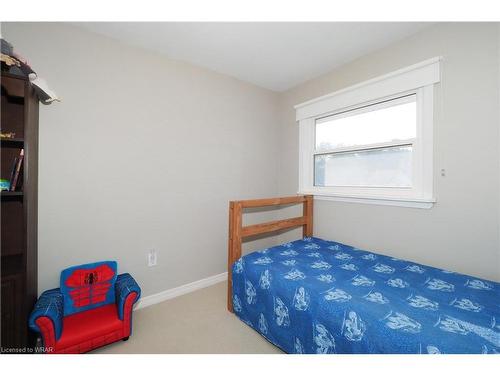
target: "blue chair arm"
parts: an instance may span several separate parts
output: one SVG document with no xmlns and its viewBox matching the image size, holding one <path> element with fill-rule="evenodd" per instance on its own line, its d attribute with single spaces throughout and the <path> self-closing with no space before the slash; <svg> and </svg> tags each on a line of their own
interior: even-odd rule
<svg viewBox="0 0 500 375">
<path fill-rule="evenodd" d="M 40 317 L 46 317 L 53 321 L 56 339 L 57 341 L 62 334 L 64 310 L 63 296 L 59 288 L 55 289 L 47 290 L 41 294 L 32 311 L 29 318 L 29 327 L 33 330 L 40 333 L 40 329 L 36 323 L 36 319 Z"/>
<path fill-rule="evenodd" d="M 118 310 L 119 319 L 123 321 L 124 311 L 124 305 L 127 297 L 130 293 L 135 292 L 137 293 L 134 303 L 140 298 L 141 290 L 139 286 L 132 276 L 128 273 L 124 273 L 117 276 L 115 287 L 115 291 L 116 299 Z"/>
</svg>

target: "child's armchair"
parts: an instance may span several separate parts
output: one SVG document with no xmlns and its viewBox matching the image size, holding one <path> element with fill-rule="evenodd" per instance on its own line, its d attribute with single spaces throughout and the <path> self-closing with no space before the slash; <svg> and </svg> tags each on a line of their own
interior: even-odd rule
<svg viewBox="0 0 500 375">
<path fill-rule="evenodd" d="M 131 333 L 133 304 L 139 299 L 141 290 L 131 275 L 127 273 L 116 276 L 116 262 L 101 262 L 68 268 L 61 273 L 61 288 L 46 291 L 40 296 L 30 317 L 29 322 L 30 327 L 41 334 L 46 352 L 51 353 L 82 353 L 119 340 L 127 340 Z"/>
</svg>

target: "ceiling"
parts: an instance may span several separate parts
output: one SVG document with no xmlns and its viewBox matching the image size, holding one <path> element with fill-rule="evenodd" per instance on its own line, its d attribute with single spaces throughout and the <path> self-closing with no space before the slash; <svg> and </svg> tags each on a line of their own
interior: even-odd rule
<svg viewBox="0 0 500 375">
<path fill-rule="evenodd" d="M 327 72 L 345 63 L 411 35 L 431 25 L 430 23 L 397 23 L 393 22 L 381 23 L 368 22 L 294 23 L 275 22 L 271 23 L 223 23 L 121 22 L 90 22 L 73 24 L 93 32 L 108 36 L 129 44 L 152 50 L 171 58 L 207 68 L 274 91 L 283 91 Z"/>
</svg>

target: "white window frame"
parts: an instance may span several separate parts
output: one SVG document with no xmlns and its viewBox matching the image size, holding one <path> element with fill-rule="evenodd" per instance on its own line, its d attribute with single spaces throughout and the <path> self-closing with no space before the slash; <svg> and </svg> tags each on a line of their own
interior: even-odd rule
<svg viewBox="0 0 500 375">
<path fill-rule="evenodd" d="M 295 106 L 296 118 L 299 124 L 299 194 L 313 194 L 315 198 L 348 202 L 391 205 L 420 208 L 431 208 L 435 201 L 433 189 L 433 151 L 434 85 L 440 81 L 440 56 L 396 71 Z M 314 186 L 314 154 L 329 152 L 315 152 L 315 135 L 316 121 L 328 116 L 412 94 L 416 94 L 417 112 L 416 137 L 409 142 L 405 141 L 398 144 L 412 144 L 412 188 L 360 187 L 337 186 L 333 187 Z M 388 144 L 379 144 L 372 147 L 390 146 Z M 389 142 L 394 146 L 399 142 Z M 357 151 L 361 147 L 351 147 Z"/>
</svg>

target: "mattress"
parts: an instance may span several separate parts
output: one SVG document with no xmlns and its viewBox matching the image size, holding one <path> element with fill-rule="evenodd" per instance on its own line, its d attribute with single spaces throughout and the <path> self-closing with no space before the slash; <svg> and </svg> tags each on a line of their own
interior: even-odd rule
<svg viewBox="0 0 500 375">
<path fill-rule="evenodd" d="M 315 238 L 306 238 L 245 255 L 233 264 L 233 306 L 236 316 L 286 353 L 430 353 L 500 353 L 500 283 L 493 282 L 374 253 L 338 243 Z"/>
</svg>

